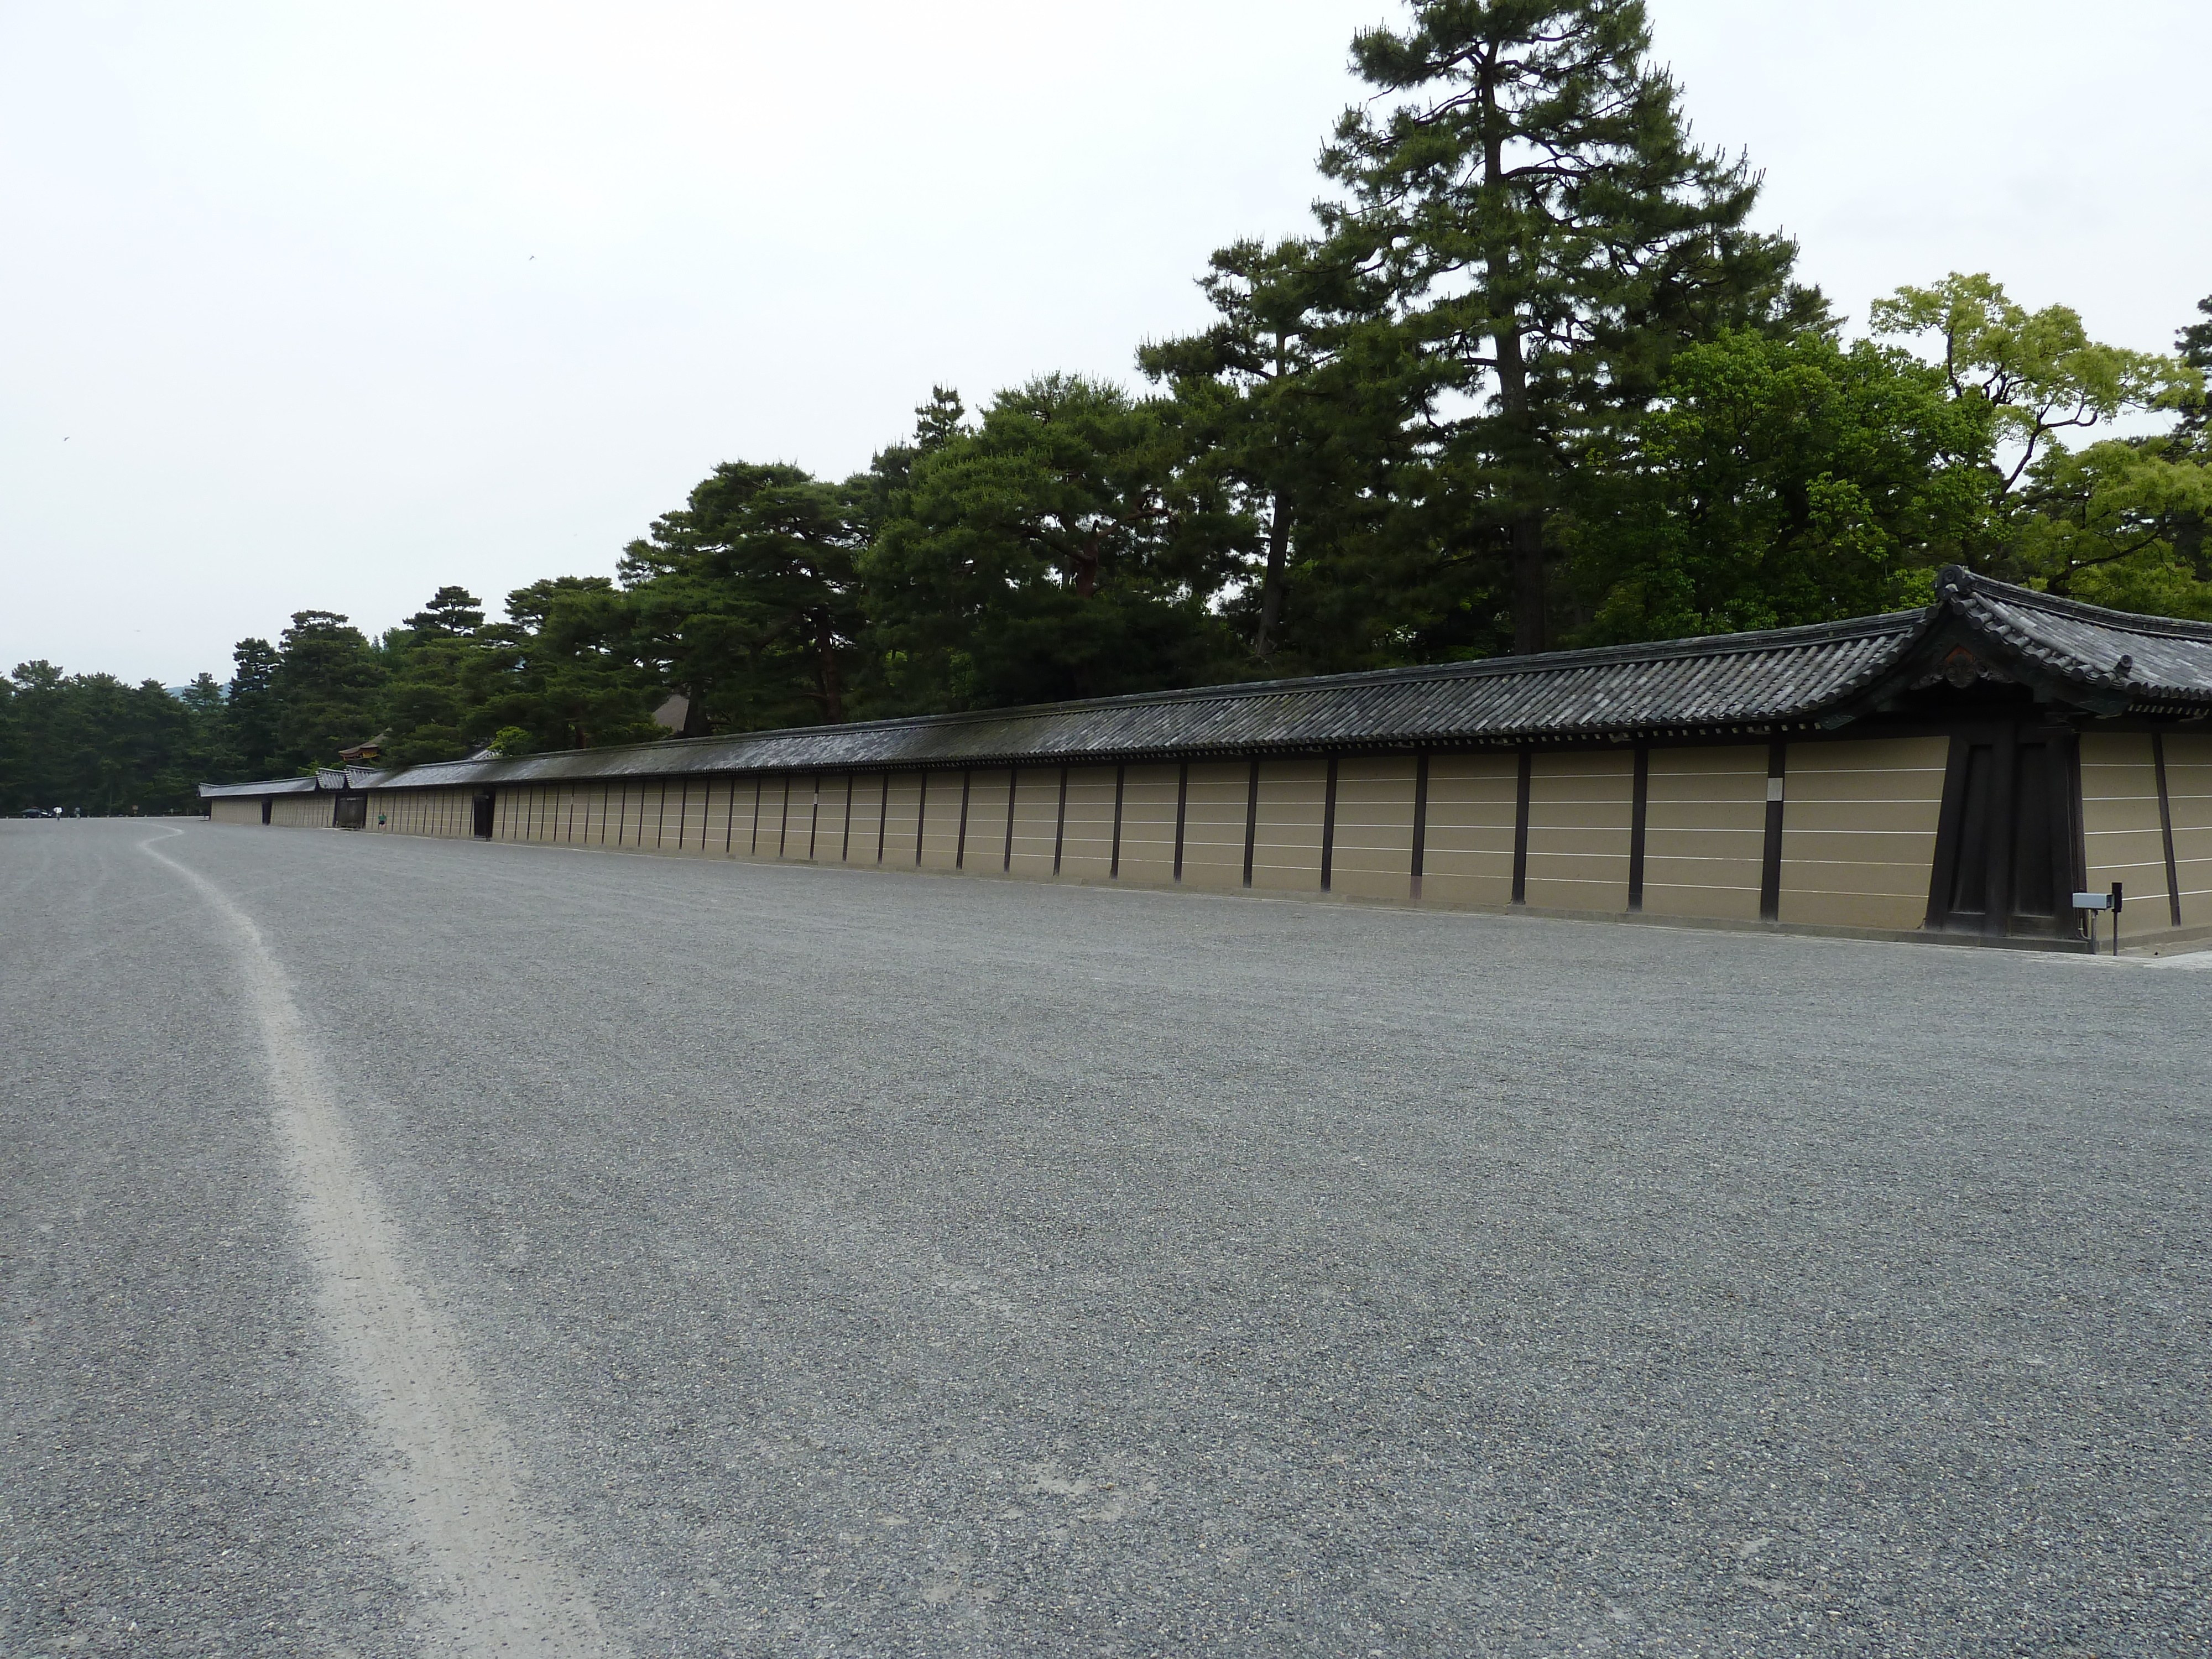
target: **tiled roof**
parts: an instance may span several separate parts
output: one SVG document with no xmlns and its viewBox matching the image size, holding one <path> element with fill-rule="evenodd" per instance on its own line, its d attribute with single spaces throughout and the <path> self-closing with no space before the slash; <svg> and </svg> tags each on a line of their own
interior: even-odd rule
<svg viewBox="0 0 2212 1659">
<path fill-rule="evenodd" d="M 225 785 L 201 784 L 197 787 L 199 797 L 204 799 L 224 797 L 259 797 L 264 795 L 317 793 L 318 778 L 308 776 Z"/>
<path fill-rule="evenodd" d="M 1724 730 L 1803 717 L 1881 673 L 1922 619 L 1918 611 L 1808 628 L 1323 678 L 1197 689 L 1002 710 L 788 730 L 414 768 L 384 780 L 380 787 L 712 773 L 1132 760 L 1605 736 L 1648 732 Z"/>
<path fill-rule="evenodd" d="M 2212 703 L 2212 624 L 2124 613 L 2014 586 L 1954 568 L 1944 572 L 1937 609 L 1950 605 L 1960 620 L 2063 679 L 2129 694 L 2131 702 L 2150 705 Z"/>
<path fill-rule="evenodd" d="M 1927 609 L 1814 626 L 1329 677 L 1212 687 L 992 711 L 829 726 L 422 766 L 381 775 L 349 769 L 351 787 L 424 787 L 711 774 L 1201 758 L 1290 752 L 1756 732 L 1839 719 L 1916 670 L 1918 652 L 1946 628 L 1972 635 L 1988 656 L 2014 659 L 2087 696 L 2157 708 L 2212 702 L 2212 626 L 2125 615 L 2033 592 L 1951 568 L 1942 574 L 1936 603 Z M 264 793 L 273 786 L 243 785 L 203 793 Z"/>
</svg>

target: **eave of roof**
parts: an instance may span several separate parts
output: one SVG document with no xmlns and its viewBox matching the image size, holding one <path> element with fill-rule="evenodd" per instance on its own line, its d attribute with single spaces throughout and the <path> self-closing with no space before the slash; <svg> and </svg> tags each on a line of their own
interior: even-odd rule
<svg viewBox="0 0 2212 1659">
<path fill-rule="evenodd" d="M 198 798 L 252 797 L 277 794 L 319 793 L 319 783 L 316 776 L 288 778 L 225 785 L 203 783 L 197 786 Z"/>
<path fill-rule="evenodd" d="M 384 775 L 373 787 L 424 787 L 643 776 L 1097 761 L 1113 763 L 1225 755 L 1622 738 L 1642 734 L 1719 732 L 1798 723 L 1882 673 L 1924 621 L 1925 612 L 1911 611 L 1799 628 L 1308 678 L 1240 684 L 1006 709 L 792 729 L 492 760 L 437 763 Z"/>
<path fill-rule="evenodd" d="M 1755 734 L 1847 721 L 1930 677 L 1933 659 L 1965 640 L 2004 678 L 2028 678 L 2093 711 L 2212 708 L 2212 625 L 2128 615 L 2018 588 L 1952 567 L 1940 575 L 1936 604 L 1923 610 L 1796 628 L 1309 678 L 1257 682 L 1002 709 L 656 742 L 649 744 L 434 763 L 380 773 L 348 768 L 349 787 L 404 788 L 812 771 L 1193 759 L 1277 753 Z M 202 788 L 204 795 L 277 793 L 313 787 L 313 779 Z"/>
<path fill-rule="evenodd" d="M 2124 696 L 2130 705 L 2212 705 L 2212 624 L 2122 612 L 2005 584 L 1954 568 L 1945 570 L 1940 596 L 1964 620 L 1990 638 L 2067 682 Z"/>
</svg>

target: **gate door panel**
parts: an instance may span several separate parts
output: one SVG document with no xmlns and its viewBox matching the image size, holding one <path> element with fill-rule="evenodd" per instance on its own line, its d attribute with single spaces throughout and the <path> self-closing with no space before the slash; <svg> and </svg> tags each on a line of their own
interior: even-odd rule
<svg viewBox="0 0 2212 1659">
<path fill-rule="evenodd" d="M 2008 937 L 2074 937 L 2081 927 L 2069 901 L 2080 880 L 2072 732 L 2063 730 L 2008 724 L 1973 728 L 1954 736 L 1934 863 L 1928 921 L 1929 928 Z"/>
</svg>

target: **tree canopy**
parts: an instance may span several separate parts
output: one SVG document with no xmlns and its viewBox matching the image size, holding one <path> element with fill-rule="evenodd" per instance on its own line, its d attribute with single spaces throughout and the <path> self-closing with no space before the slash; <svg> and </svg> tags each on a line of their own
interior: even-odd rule
<svg viewBox="0 0 2212 1659">
<path fill-rule="evenodd" d="M 276 638 L 240 640 L 228 678 L 167 690 L 28 662 L 0 684 L 0 802 L 112 811 L 185 806 L 192 782 L 297 773 L 362 750 L 397 764 L 1010 704 L 1825 620 L 1924 603 L 1945 562 L 2120 609 L 2210 618 L 2212 297 L 2162 355 L 2104 343 L 2065 305 L 2029 310 L 1989 273 L 1954 273 L 1875 301 L 1861 338 L 1795 275 L 1796 245 L 1754 226 L 1761 179 L 1748 161 L 1696 142 L 1639 0 L 1419 0 L 1351 43 L 1370 98 L 1344 113 L 1320 156 L 1323 193 L 1305 228 L 1226 241 L 1196 279 L 1212 312 L 1206 327 L 1138 347 L 1139 385 L 1048 372 L 969 404 L 940 386 L 864 471 L 833 480 L 784 460 L 725 461 L 619 551 L 611 571 L 546 577 L 508 593 L 497 617 L 466 586 L 441 586 L 406 621 L 374 637 L 337 612 L 301 609 Z"/>
</svg>

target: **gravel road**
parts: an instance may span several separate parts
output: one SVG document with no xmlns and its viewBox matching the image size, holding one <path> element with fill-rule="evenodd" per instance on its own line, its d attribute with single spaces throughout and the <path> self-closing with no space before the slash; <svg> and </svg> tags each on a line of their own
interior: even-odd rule
<svg viewBox="0 0 2212 1659">
<path fill-rule="evenodd" d="M 173 823 L 0 823 L 1 1653 L 732 1655 L 2167 1655 L 2211 1650 L 2212 975 L 2082 959 Z"/>
</svg>

